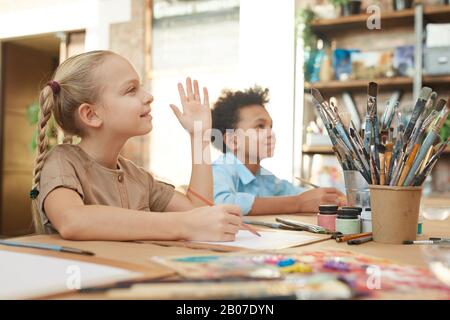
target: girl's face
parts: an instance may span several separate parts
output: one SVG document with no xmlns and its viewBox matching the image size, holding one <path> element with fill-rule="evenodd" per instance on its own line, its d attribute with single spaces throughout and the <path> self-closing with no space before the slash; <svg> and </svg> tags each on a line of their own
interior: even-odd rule
<svg viewBox="0 0 450 320">
<path fill-rule="evenodd" d="M 126 59 L 114 54 L 107 57 L 98 70 L 98 80 L 102 86 L 100 107 L 97 111 L 102 121 L 102 126 L 104 130 L 114 136 L 119 136 L 125 138 L 147 134 L 152 128 L 151 103 L 153 99 L 152 95 L 145 91 L 141 86 L 138 75 L 130 63 Z"/>
</svg>

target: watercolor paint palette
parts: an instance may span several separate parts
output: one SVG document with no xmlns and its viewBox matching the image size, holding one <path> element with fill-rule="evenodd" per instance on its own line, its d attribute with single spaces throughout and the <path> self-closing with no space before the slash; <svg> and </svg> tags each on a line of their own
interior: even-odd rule
<svg viewBox="0 0 450 320">
<path fill-rule="evenodd" d="M 203 280 L 224 279 L 283 280 L 298 282 L 307 281 L 308 283 L 313 279 L 320 279 L 324 275 L 328 282 L 331 277 L 347 284 L 355 296 L 371 296 L 388 292 L 412 293 L 417 292 L 429 292 L 435 296 L 446 299 L 450 299 L 450 289 L 436 279 L 428 269 L 395 263 L 389 260 L 357 254 L 349 251 L 329 250 L 325 251 L 307 251 L 300 254 L 255 253 L 247 254 L 233 254 L 198 256 L 166 257 L 153 257 L 152 261 L 156 262 L 172 269 L 179 273 L 183 278 Z"/>
</svg>

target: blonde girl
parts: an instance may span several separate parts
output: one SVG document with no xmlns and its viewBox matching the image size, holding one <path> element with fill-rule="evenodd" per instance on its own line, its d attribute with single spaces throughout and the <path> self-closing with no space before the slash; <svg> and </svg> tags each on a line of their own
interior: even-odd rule
<svg viewBox="0 0 450 320">
<path fill-rule="evenodd" d="M 190 134 L 192 153 L 197 139 L 202 139 L 203 159 L 202 163 L 193 163 L 189 189 L 195 191 L 186 195 L 174 190 L 173 186 L 155 180 L 151 174 L 119 155 L 128 138 L 148 134 L 152 128 L 151 104 L 154 98 L 143 89 L 136 71 L 126 59 L 110 51 L 92 51 L 68 58 L 58 67 L 53 78 L 40 92 L 40 117 L 37 154 L 31 196 L 38 209 L 34 219 L 37 231 L 58 232 L 64 239 L 79 240 L 137 240 L 141 239 L 227 241 L 233 240 L 242 223 L 239 207 L 231 205 L 208 207 L 198 194 L 212 202 L 213 185 L 209 154 L 209 142 L 203 141 L 202 137 L 205 131 L 212 127 L 207 88 L 203 88 L 203 100 L 201 99 L 198 83 L 187 77 L 185 89 L 179 82 L 178 87 L 182 108 L 171 105 L 172 110 L 182 126 Z M 48 121 L 52 114 L 68 141 L 73 134 L 82 138 L 78 145 L 67 143 L 58 145 L 49 151 L 45 132 Z M 201 128 L 194 126 L 194 122 L 202 122 Z"/>
</svg>

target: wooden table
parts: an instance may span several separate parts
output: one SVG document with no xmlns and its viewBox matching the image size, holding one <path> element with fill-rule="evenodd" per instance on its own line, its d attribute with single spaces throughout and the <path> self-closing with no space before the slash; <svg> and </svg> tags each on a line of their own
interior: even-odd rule
<svg viewBox="0 0 450 320">
<path fill-rule="evenodd" d="M 170 277 L 176 275 L 171 271 L 150 262 L 149 257 L 154 256 L 190 255 L 209 254 L 218 254 L 209 250 L 178 247 L 169 247 L 157 245 L 147 242 L 118 242 L 96 241 L 69 241 L 61 239 L 58 235 L 35 235 L 16 238 L 15 240 L 27 242 L 39 242 L 56 244 L 88 250 L 96 253 L 95 257 L 80 258 L 84 261 L 89 261 L 116 266 L 144 273 L 146 277 L 155 278 Z M 372 242 L 350 246 L 345 243 L 338 243 L 332 239 L 304 246 L 280 250 L 283 253 L 300 253 L 305 251 L 322 250 L 343 250 L 383 258 L 410 265 L 427 267 L 419 245 L 389 245 Z M 426 239 L 431 236 L 450 238 L 450 218 L 443 221 L 433 221 L 425 220 L 423 226 L 423 235 L 418 239 Z M 66 254 L 26 248 L 14 248 L 2 247 L 1 250 L 10 250 L 18 252 L 25 252 L 74 259 L 78 259 L 72 254 Z M 106 297 L 101 294 L 72 293 L 55 296 L 53 298 L 76 299 L 101 299 Z M 316 216 L 311 214 L 304 215 L 283 215 L 282 217 L 309 223 L 316 223 Z M 422 296 L 415 296 L 388 294 L 382 298 L 409 299 L 407 298 L 427 298 Z M 268 221 L 274 221 L 274 216 L 247 217 L 247 218 Z M 450 204 L 450 199 L 437 201 L 427 200 L 426 204 Z"/>
</svg>

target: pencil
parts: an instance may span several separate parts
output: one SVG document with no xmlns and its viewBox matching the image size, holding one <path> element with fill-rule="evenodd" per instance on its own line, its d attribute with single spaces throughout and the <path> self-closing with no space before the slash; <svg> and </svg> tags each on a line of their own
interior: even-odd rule
<svg viewBox="0 0 450 320">
<path fill-rule="evenodd" d="M 21 247 L 28 248 L 39 249 L 69 253 L 85 255 L 94 256 L 92 255 L 96 255 L 92 252 L 87 251 L 75 248 L 66 247 L 62 246 L 42 243 L 25 243 L 21 242 L 4 240 L 0 240 L 0 245 L 3 245 L 15 247 Z"/>
<path fill-rule="evenodd" d="M 295 178 L 297 179 L 301 182 L 306 185 L 308 185 L 314 188 L 321 188 L 317 185 L 312 183 L 305 179 L 298 177 Z"/>
<path fill-rule="evenodd" d="M 188 192 L 195 196 L 206 204 L 210 206 L 214 206 L 214 204 L 209 200 L 205 198 L 191 189 L 190 187 L 188 190 Z M 260 235 L 255 229 L 248 225 L 244 223 L 241 226 L 250 232 L 258 236 L 259 237 L 261 237 L 261 233 Z"/>
</svg>

